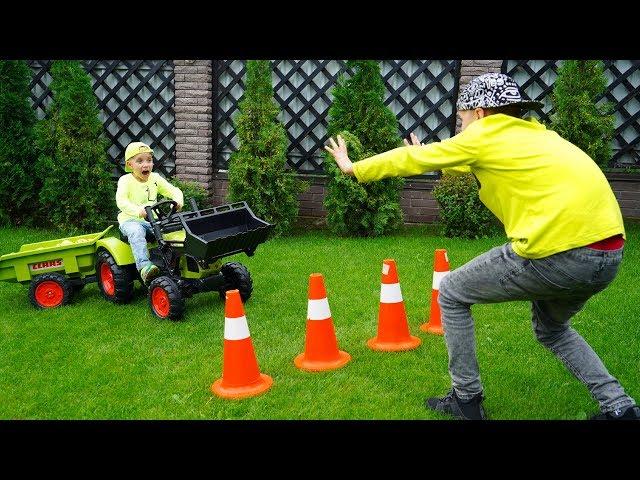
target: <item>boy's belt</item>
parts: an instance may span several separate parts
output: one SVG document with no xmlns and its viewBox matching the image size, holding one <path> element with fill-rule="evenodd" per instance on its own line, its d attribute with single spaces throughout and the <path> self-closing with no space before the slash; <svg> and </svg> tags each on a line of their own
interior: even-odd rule
<svg viewBox="0 0 640 480">
<path fill-rule="evenodd" d="M 585 246 L 588 248 L 599 250 L 616 250 L 620 248 L 624 245 L 624 239 L 622 235 L 623 234 L 619 234 L 608 238 Z"/>
</svg>

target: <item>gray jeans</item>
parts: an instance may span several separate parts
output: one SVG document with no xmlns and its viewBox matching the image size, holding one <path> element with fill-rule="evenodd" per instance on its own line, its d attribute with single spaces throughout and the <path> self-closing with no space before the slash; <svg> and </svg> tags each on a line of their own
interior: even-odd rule
<svg viewBox="0 0 640 480">
<path fill-rule="evenodd" d="M 467 399 L 482 391 L 475 345 L 474 324 L 470 309 L 473 304 L 529 300 L 532 304 L 532 324 L 537 339 L 557 356 L 577 378 L 585 384 L 604 412 L 635 405 L 635 401 L 626 394 L 616 378 L 610 375 L 600 359 L 586 342 L 569 324 L 571 317 L 581 310 L 589 298 L 606 287 L 616 276 L 624 250 L 601 251 L 583 247 L 535 260 L 526 259 L 516 255 L 510 243 L 492 249 L 445 276 L 439 286 L 439 301 L 449 358 L 449 370 L 453 387 L 460 398 Z"/>
</svg>

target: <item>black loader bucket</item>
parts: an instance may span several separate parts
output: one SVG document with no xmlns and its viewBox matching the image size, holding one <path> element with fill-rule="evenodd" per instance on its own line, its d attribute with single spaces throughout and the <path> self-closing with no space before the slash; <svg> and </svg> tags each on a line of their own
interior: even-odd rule
<svg viewBox="0 0 640 480">
<path fill-rule="evenodd" d="M 244 252 L 251 257 L 258 245 L 266 240 L 270 231 L 274 226 L 256 217 L 244 201 L 197 211 L 178 214 L 185 230 L 184 253 L 199 259 L 210 261 L 237 253 Z"/>
</svg>

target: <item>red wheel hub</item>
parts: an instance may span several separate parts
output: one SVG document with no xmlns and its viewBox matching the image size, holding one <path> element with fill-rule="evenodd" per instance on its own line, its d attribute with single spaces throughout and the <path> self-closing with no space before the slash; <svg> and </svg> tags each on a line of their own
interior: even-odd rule
<svg viewBox="0 0 640 480">
<path fill-rule="evenodd" d="M 115 285 L 113 273 L 109 265 L 103 262 L 100 267 L 100 278 L 103 289 L 106 294 L 110 296 L 113 296 L 115 292 Z"/>
<path fill-rule="evenodd" d="M 57 282 L 48 280 L 41 283 L 35 288 L 35 299 L 40 306 L 47 308 L 56 307 L 62 303 L 64 295 L 64 291 L 61 285 Z"/>
<path fill-rule="evenodd" d="M 155 287 L 151 293 L 151 300 L 153 308 L 156 314 L 163 318 L 167 317 L 169 313 L 170 307 L 170 301 L 167 292 L 163 288 L 159 287 Z"/>
</svg>

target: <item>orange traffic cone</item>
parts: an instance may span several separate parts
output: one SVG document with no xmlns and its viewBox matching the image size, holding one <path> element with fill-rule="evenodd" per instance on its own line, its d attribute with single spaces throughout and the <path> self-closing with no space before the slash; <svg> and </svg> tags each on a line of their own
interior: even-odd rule
<svg viewBox="0 0 640 480">
<path fill-rule="evenodd" d="M 312 273 L 309 279 L 308 302 L 305 347 L 305 351 L 294 358 L 294 363 L 299 369 L 314 371 L 320 371 L 336 369 L 350 361 L 351 357 L 348 353 L 338 350 L 337 342 L 322 273 Z"/>
<path fill-rule="evenodd" d="M 398 277 L 395 261 L 391 259 L 384 259 L 383 264 L 380 299 L 379 316 L 377 336 L 367 341 L 367 345 L 373 350 L 392 351 L 409 350 L 418 347 L 421 343 L 421 339 L 410 335 L 406 313 Z"/>
<path fill-rule="evenodd" d="M 441 312 L 438 301 L 439 287 L 441 281 L 450 271 L 449 263 L 446 249 L 436 249 L 434 259 L 434 268 L 432 286 L 432 294 L 429 321 L 420 326 L 420 330 L 434 334 L 443 335 L 444 333 L 441 321 Z"/>
<path fill-rule="evenodd" d="M 270 376 L 260 373 L 251 339 L 241 298 L 238 289 L 226 291 L 224 341 L 223 364 L 223 377 L 214 382 L 211 387 L 212 392 L 224 398 L 236 399 L 258 395 L 271 387 L 273 380 Z"/>
</svg>

